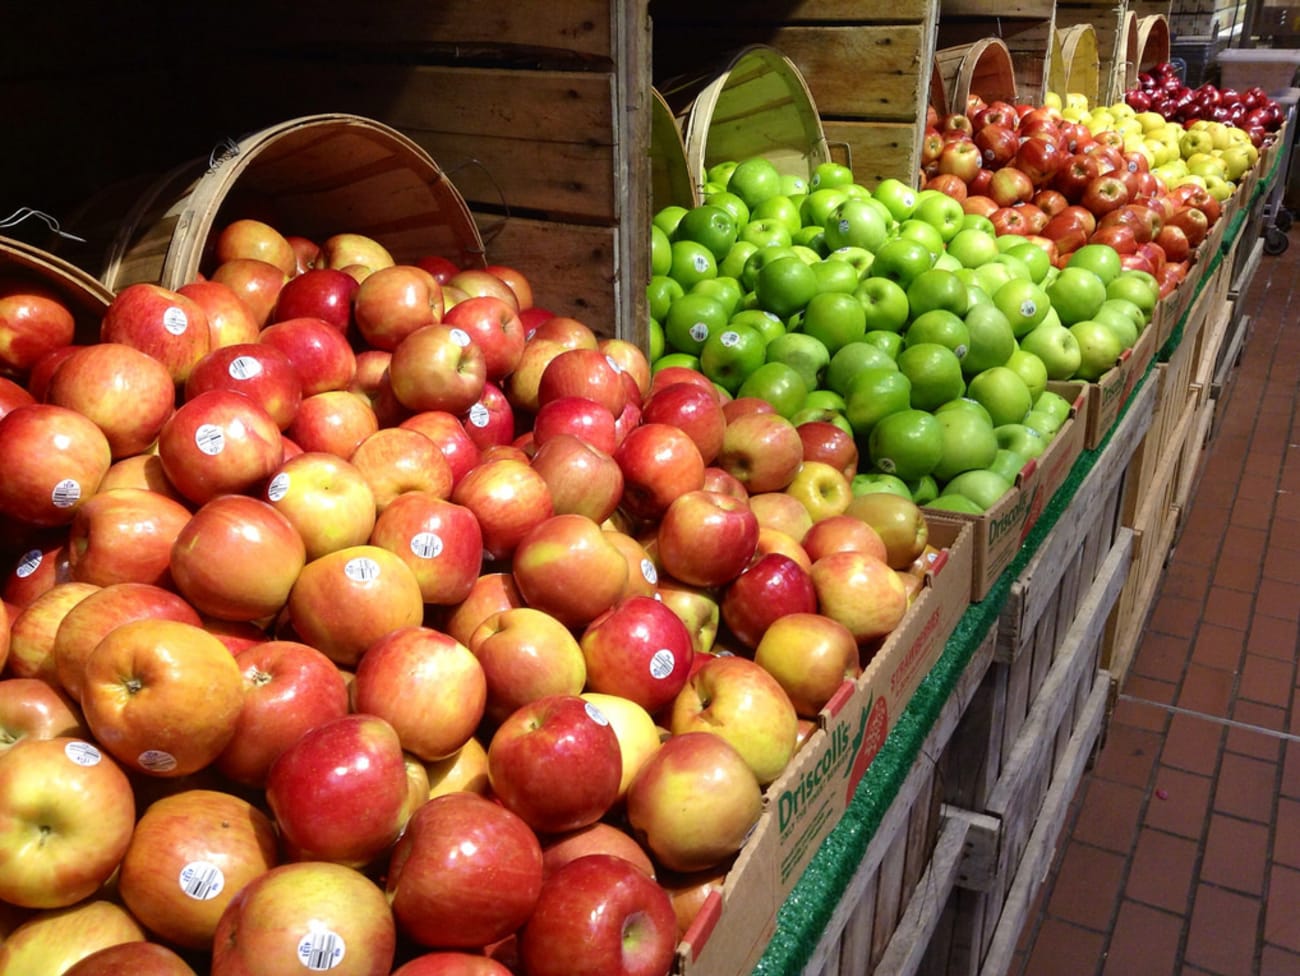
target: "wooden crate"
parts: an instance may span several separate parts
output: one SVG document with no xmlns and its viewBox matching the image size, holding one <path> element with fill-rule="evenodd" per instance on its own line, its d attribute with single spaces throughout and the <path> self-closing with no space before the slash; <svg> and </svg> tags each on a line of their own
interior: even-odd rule
<svg viewBox="0 0 1300 976">
<path fill-rule="evenodd" d="M 649 8 L 654 27 L 654 72 L 656 81 L 694 72 L 717 59 L 719 52 L 755 43 L 771 45 L 791 58 L 808 84 L 833 153 L 842 153 L 852 167 L 858 182 L 870 187 L 889 177 L 912 181 L 919 171 L 923 122 L 930 97 L 931 70 L 935 49 L 936 0 L 911 0 L 889 5 L 865 5 L 847 0 L 765 0 L 746 5 L 743 19 L 725 9 L 675 0 L 651 0 Z"/>
<path fill-rule="evenodd" d="M 983 680 L 992 660 L 995 634 L 991 629 L 971 658 L 921 748 L 900 790 L 875 832 L 816 949 L 802 972 L 811 976 L 857 976 L 872 972 L 900 976 L 917 973 L 940 917 L 939 908 L 972 866 L 974 836 L 991 837 L 993 825 L 988 817 L 941 806 L 945 777 L 932 758 L 944 751 L 958 729 L 960 718 Z"/>
<path fill-rule="evenodd" d="M 218 8 L 189 5 L 138 5 L 129 14 L 74 0 L 71 10 L 24 5 L 7 24 L 15 34 L 58 38 L 58 56 L 8 58 L 1 80 L 8 102 L 27 100 L 19 120 L 41 133 L 32 145 L 37 155 L 11 154 L 19 165 L 49 180 L 75 158 L 84 169 L 59 188 L 73 206 L 112 182 L 145 172 L 158 174 L 242 134 L 295 117 L 323 112 L 353 113 L 388 124 L 422 146 L 452 178 L 477 216 L 492 262 L 517 265 L 535 282 L 538 303 L 584 320 L 600 333 L 645 341 L 648 322 L 643 295 L 649 264 L 650 33 L 645 4 L 581 0 L 561 5 L 531 0 L 510 7 L 453 0 L 438 4 L 401 0 L 363 9 L 340 0 L 322 0 L 309 10 L 237 0 Z M 105 112 L 84 95 L 91 90 L 130 96 L 131 112 Z M 92 111 L 103 118 L 78 128 Z M 17 185 L 32 186 L 30 172 Z"/>
</svg>

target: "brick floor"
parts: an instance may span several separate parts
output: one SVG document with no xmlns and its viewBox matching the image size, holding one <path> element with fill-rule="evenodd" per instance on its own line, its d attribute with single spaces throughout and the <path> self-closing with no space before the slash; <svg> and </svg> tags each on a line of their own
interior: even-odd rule
<svg viewBox="0 0 1300 976">
<path fill-rule="evenodd" d="M 1300 677 L 1296 665 L 1300 633 L 1300 428 L 1296 424 L 1296 390 L 1300 377 L 1300 299 L 1300 246 L 1264 259 L 1246 297 L 1253 321 L 1234 380 L 1218 402 L 1215 433 L 1204 450 L 1201 472 L 1124 684 L 1120 687 L 1103 745 L 1080 787 L 1076 809 L 1020 945 L 1013 976 L 1050 973 L 1054 976 L 1300 976 L 1300 763 Z"/>
</svg>

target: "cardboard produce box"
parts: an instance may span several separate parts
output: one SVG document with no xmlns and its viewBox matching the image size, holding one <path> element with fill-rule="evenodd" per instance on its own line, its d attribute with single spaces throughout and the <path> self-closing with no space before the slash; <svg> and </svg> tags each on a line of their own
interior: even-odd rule
<svg viewBox="0 0 1300 976">
<path fill-rule="evenodd" d="M 764 951 L 775 927 L 775 916 L 825 839 L 840 821 L 868 767 L 920 683 L 938 659 L 970 601 L 975 536 L 971 525 L 927 519 L 931 542 L 942 551 L 900 625 L 889 635 L 856 681 L 847 681 L 818 717 L 818 726 L 780 777 L 766 789 L 764 814 L 725 879 L 721 893 L 712 895 L 678 946 L 676 976 L 741 976 L 750 972 Z"/>
</svg>

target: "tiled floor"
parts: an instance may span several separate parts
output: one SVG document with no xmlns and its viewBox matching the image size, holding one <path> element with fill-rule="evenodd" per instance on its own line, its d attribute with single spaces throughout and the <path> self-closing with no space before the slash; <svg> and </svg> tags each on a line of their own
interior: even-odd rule
<svg viewBox="0 0 1300 976">
<path fill-rule="evenodd" d="M 1219 406 L 1221 417 L 1129 678 L 1123 687 L 1102 749 L 1076 797 L 1035 915 L 1022 935 L 1015 976 L 1277 976 L 1300 973 L 1300 685 L 1297 680 L 1297 621 L 1300 616 L 1300 440 L 1295 401 L 1300 377 L 1300 234 L 1298 229 L 1284 255 L 1264 258 L 1246 299 L 1254 321 L 1235 379 Z"/>
</svg>

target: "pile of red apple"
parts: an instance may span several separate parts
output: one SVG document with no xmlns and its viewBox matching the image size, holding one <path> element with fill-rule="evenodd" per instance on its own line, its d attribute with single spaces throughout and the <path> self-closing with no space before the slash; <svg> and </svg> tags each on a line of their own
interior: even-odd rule
<svg viewBox="0 0 1300 976">
<path fill-rule="evenodd" d="M 1196 249 L 1220 215 L 1220 203 L 1203 187 L 1190 183 L 1168 190 L 1142 153 L 1125 150 L 1121 134 L 1103 131 L 1094 135 L 1083 123 L 1068 121 L 1057 107 L 984 101 L 974 95 L 965 112 L 939 115 L 931 109 L 923 142 L 922 161 L 926 187 L 936 188 L 960 200 L 967 212 L 987 215 L 999 233 L 1021 234 L 1045 247 L 1059 268 L 1084 243 L 1105 243 L 1120 253 L 1123 266 L 1155 275 L 1163 298 L 1185 278 Z"/>
<path fill-rule="evenodd" d="M 1193 88 L 1185 83 L 1177 67 L 1169 62 L 1163 62 L 1138 75 L 1138 85 L 1124 93 L 1124 101 L 1137 112 L 1153 111 L 1168 119 L 1189 125 L 1199 119 L 1230 124 L 1245 131 L 1257 148 L 1263 145 L 1267 137 L 1278 130 L 1285 120 L 1285 110 L 1261 87 L 1253 86 L 1242 91 L 1230 88 L 1220 88 L 1208 82 Z"/>
<path fill-rule="evenodd" d="M 306 970 L 345 974 L 664 974 L 702 900 L 712 896 L 762 813 L 764 788 L 778 779 L 824 706 L 900 622 L 932 556 L 920 510 L 899 496 L 830 494 L 857 466 L 854 440 L 832 424 L 794 425 L 760 401 L 727 401 L 693 369 L 651 370 L 639 348 L 533 306 L 528 280 L 512 268 L 461 269 L 438 257 L 400 265 L 374 240 L 345 233 L 318 244 L 242 219 L 218 233 L 207 275 L 176 290 L 138 283 L 120 290 L 88 343 L 54 290 L 24 282 L 0 283 L 0 527 L 7 567 L 0 606 L 0 972 L 282 974 Z"/>
</svg>

